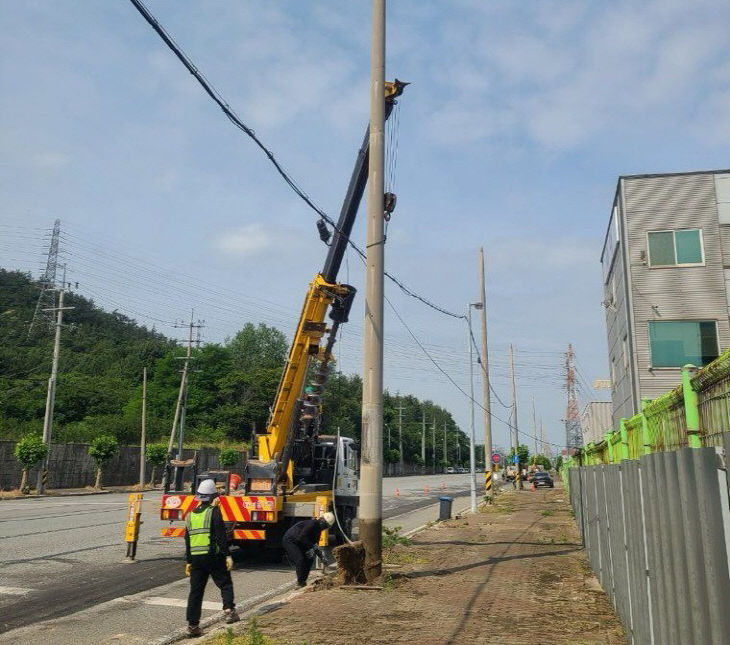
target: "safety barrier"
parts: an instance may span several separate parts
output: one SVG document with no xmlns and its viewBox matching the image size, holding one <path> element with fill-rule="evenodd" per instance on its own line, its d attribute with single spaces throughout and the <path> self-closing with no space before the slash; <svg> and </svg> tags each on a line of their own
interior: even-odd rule
<svg viewBox="0 0 730 645">
<path fill-rule="evenodd" d="M 730 510 L 727 466 L 716 447 L 681 448 L 647 455 L 615 464 L 572 467 L 567 471 L 570 499 L 591 566 L 614 606 L 626 630 L 628 642 L 637 645 L 710 645 L 730 643 L 730 615 L 727 604 L 730 593 L 728 558 L 730 551 Z M 661 426 L 665 438 L 671 437 L 672 425 L 665 417 Z M 730 449 L 730 433 L 725 433 L 725 453 Z"/>
<path fill-rule="evenodd" d="M 643 400 L 641 412 L 628 419 L 622 419 L 618 429 L 605 434 L 602 441 L 588 444 L 576 454 L 565 461 L 565 469 L 577 465 L 590 465 L 619 463 L 626 459 L 637 459 L 644 455 L 686 447 L 719 446 L 723 432 L 730 428 L 730 349 L 703 369 L 698 370 L 689 364 L 682 369 L 682 383 L 672 390 L 653 400 Z"/>
</svg>

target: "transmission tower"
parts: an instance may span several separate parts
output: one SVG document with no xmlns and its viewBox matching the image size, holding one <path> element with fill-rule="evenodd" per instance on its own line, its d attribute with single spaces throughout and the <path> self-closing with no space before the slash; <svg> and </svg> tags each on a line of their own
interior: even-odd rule
<svg viewBox="0 0 730 645">
<path fill-rule="evenodd" d="M 582 437 L 580 419 L 575 384 L 574 352 L 571 344 L 569 344 L 565 357 L 566 381 L 567 403 L 565 420 L 566 438 L 566 444 L 569 454 L 572 454 L 572 450 L 578 449 L 582 447 Z"/>
<path fill-rule="evenodd" d="M 34 327 L 42 321 L 49 326 L 53 321 L 53 316 L 48 314 L 48 310 L 52 309 L 55 305 L 55 292 L 56 288 L 60 231 L 60 219 L 56 219 L 54 225 L 49 249 L 47 259 L 45 272 L 40 279 L 41 289 L 33 317 L 28 330 L 27 338 L 31 337 Z"/>
</svg>

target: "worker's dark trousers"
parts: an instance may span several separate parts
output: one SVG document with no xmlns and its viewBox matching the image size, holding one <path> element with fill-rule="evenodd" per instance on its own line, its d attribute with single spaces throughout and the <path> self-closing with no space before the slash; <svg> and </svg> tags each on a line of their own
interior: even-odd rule
<svg viewBox="0 0 730 645">
<path fill-rule="evenodd" d="M 201 555 L 192 557 L 192 563 L 190 579 L 190 590 L 188 600 L 186 616 L 188 623 L 196 626 L 200 620 L 203 597 L 208 578 L 211 577 L 221 592 L 224 609 L 231 609 L 235 608 L 233 585 L 231 575 L 227 570 L 224 556 Z"/>
<path fill-rule="evenodd" d="M 296 567 L 297 581 L 299 585 L 305 585 L 314 562 L 314 558 L 308 558 L 305 554 L 305 549 L 292 540 L 285 538 L 282 541 L 283 546 L 290 561 Z"/>
</svg>

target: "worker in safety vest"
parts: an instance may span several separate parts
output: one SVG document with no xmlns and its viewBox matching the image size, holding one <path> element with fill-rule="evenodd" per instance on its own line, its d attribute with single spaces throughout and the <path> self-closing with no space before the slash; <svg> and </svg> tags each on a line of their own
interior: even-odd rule
<svg viewBox="0 0 730 645">
<path fill-rule="evenodd" d="M 332 527 L 336 521 L 333 512 L 325 512 L 319 519 L 303 520 L 295 524 L 287 530 L 283 537 L 282 544 L 290 561 L 296 569 L 298 587 L 304 587 L 314 562 L 315 554 L 319 554 L 323 561 L 327 560 L 318 545 L 322 530 Z"/>
<path fill-rule="evenodd" d="M 212 478 L 200 482 L 196 495 L 199 505 L 187 515 L 185 538 L 187 562 L 185 572 L 190 578 L 190 588 L 186 616 L 188 623 L 188 633 L 190 637 L 200 636 L 202 632 L 199 625 L 204 592 L 209 576 L 221 591 L 224 610 L 226 614 L 225 622 L 230 624 L 240 620 L 235 608 L 233 585 L 230 571 L 233 565 L 233 560 L 229 552 L 225 526 L 220 509 L 217 504 L 218 491 Z"/>
</svg>

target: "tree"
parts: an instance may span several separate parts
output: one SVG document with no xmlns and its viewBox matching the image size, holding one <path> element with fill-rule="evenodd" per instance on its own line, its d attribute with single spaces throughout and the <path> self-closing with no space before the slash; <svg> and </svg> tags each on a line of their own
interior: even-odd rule
<svg viewBox="0 0 730 645">
<path fill-rule="evenodd" d="M 563 463 L 563 460 L 562 455 L 558 455 L 555 461 L 555 468 L 558 472 L 561 468 Z"/>
<path fill-rule="evenodd" d="M 220 451 L 219 456 L 219 463 L 222 468 L 231 468 L 237 464 L 240 458 L 239 452 L 233 448 L 225 448 Z"/>
<path fill-rule="evenodd" d="M 385 453 L 385 462 L 391 464 L 400 462 L 400 453 L 397 449 L 393 449 L 387 450 L 386 448 Z"/>
<path fill-rule="evenodd" d="M 21 492 L 28 493 L 27 480 L 29 470 L 44 459 L 48 453 L 48 446 L 43 442 L 42 438 L 36 435 L 27 435 L 16 444 L 14 452 L 16 458 L 23 466 L 20 487 Z"/>
<path fill-rule="evenodd" d="M 551 466 L 551 462 L 546 456 L 542 455 L 538 455 L 533 457 L 533 461 L 535 464 L 543 466 L 545 470 L 550 470 Z"/>
<path fill-rule="evenodd" d="M 518 447 L 518 454 L 521 465 L 525 465 L 529 463 L 529 449 L 527 445 L 521 444 Z M 508 459 L 508 463 L 512 465 L 514 454 L 514 448 L 512 448 L 509 454 Z"/>
<path fill-rule="evenodd" d="M 244 372 L 248 372 L 254 369 L 269 368 L 282 368 L 287 354 L 288 346 L 285 335 L 277 329 L 261 323 L 256 326 L 249 322 L 227 343 L 235 369 Z"/>
<path fill-rule="evenodd" d="M 150 463 L 152 467 L 151 472 L 150 486 L 155 487 L 155 471 L 156 467 L 164 465 L 167 459 L 167 447 L 163 444 L 149 444 L 146 449 L 146 458 Z"/>
<path fill-rule="evenodd" d="M 93 440 L 89 448 L 89 455 L 96 461 L 97 468 L 95 488 L 100 489 L 101 487 L 102 469 L 105 463 L 109 461 L 118 451 L 118 443 L 115 437 L 108 435 L 102 435 Z"/>
</svg>

